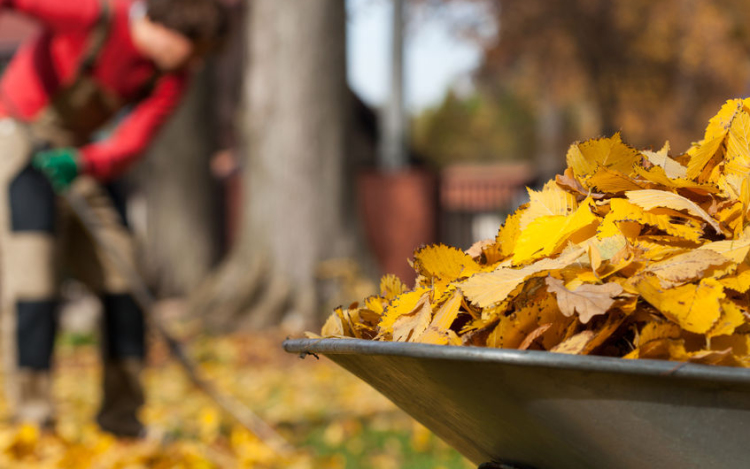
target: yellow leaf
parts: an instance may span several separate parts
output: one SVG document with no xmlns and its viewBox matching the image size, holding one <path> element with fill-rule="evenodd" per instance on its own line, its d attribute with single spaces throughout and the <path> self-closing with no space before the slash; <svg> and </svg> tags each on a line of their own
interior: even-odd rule
<svg viewBox="0 0 750 469">
<path fill-rule="evenodd" d="M 542 191 L 528 190 L 530 200 L 526 209 L 522 211 L 519 223 L 519 228 L 522 232 L 532 222 L 541 217 L 558 216 L 565 216 L 574 212 L 578 206 L 576 197 L 563 189 L 553 180 L 548 182 L 544 187 Z"/>
<path fill-rule="evenodd" d="M 687 153 L 692 157 L 688 163 L 688 178 L 702 182 L 704 182 L 698 178 L 706 169 L 708 164 L 720 150 L 725 137 L 722 136 L 706 142 L 702 142 L 697 146 L 694 147 Z M 712 169 L 709 165 L 707 169 Z"/>
<path fill-rule="evenodd" d="M 688 361 L 692 363 L 696 363 L 708 365 L 723 366 L 741 366 L 731 352 L 731 349 L 721 351 L 709 350 L 702 350 L 695 352 L 688 353 Z"/>
<path fill-rule="evenodd" d="M 441 305 L 435 313 L 434 317 L 429 327 L 441 330 L 448 330 L 458 316 L 463 299 L 461 293 L 457 290 L 455 290 L 451 297 Z"/>
<path fill-rule="evenodd" d="M 379 315 L 383 315 L 386 305 L 387 307 L 387 302 L 384 298 L 376 296 L 372 296 L 365 299 L 364 303 L 364 307 L 370 310 Z"/>
<path fill-rule="evenodd" d="M 557 215 L 559 216 L 546 216 L 536 219 L 527 227 L 521 233 L 517 241 L 512 257 L 514 265 L 519 265 L 548 255 L 553 250 L 556 243 L 556 235 L 562 232 L 569 222 L 569 217 Z"/>
<path fill-rule="evenodd" d="M 586 179 L 595 174 L 599 167 L 604 167 L 628 175 L 632 174 L 634 164 L 641 161 L 641 153 L 622 142 L 620 134 L 618 133 L 610 138 L 591 139 L 585 142 L 572 145 L 569 150 L 567 157 L 568 166 L 573 169 L 575 176 L 586 186 Z"/>
<path fill-rule="evenodd" d="M 656 166 L 646 169 L 641 166 L 637 165 L 634 168 L 636 174 L 650 182 L 672 189 L 691 189 L 699 192 L 712 193 L 720 192 L 714 185 L 698 183 L 690 179 L 682 178 L 670 178 L 663 167 Z"/>
<path fill-rule="evenodd" d="M 651 235 L 649 236 L 641 236 L 634 240 L 632 244 L 633 248 L 642 253 L 642 258 L 650 263 L 661 261 L 673 256 L 684 253 L 699 246 L 701 240 L 695 241 L 690 241 L 682 238 L 666 235 Z"/>
<path fill-rule="evenodd" d="M 343 319 L 343 312 L 341 308 L 337 308 L 329 317 L 324 325 L 322 329 L 321 336 L 328 337 L 347 336 L 344 326 Z"/>
<path fill-rule="evenodd" d="M 743 181 L 747 179 L 747 176 L 750 171 L 750 116 L 745 112 L 739 112 L 735 117 L 731 125 L 727 142 L 727 148 L 724 167 L 722 172 L 728 183 L 732 188 L 734 198 L 741 194 Z"/>
<path fill-rule="evenodd" d="M 600 220 L 592 211 L 592 202 L 588 200 L 583 202 L 571 216 L 553 216 L 541 217 L 530 224 L 521 234 L 516 244 L 513 256 L 513 263 L 517 265 L 525 264 L 541 257 L 549 256 L 557 253 L 570 241 L 574 243 L 579 243 L 594 236 Z"/>
<path fill-rule="evenodd" d="M 630 177 L 617 171 L 604 167 L 600 167 L 587 181 L 588 187 L 595 191 L 605 193 L 611 193 L 611 194 L 623 192 L 643 189 L 642 185 L 638 183 Z"/>
<path fill-rule="evenodd" d="M 592 270 L 594 274 L 601 268 L 603 259 L 598 245 L 593 243 L 596 240 L 590 240 L 586 242 L 586 248 L 589 258 L 590 265 Z"/>
<path fill-rule="evenodd" d="M 498 325 L 487 338 L 487 346 L 498 348 L 510 348 L 515 349 L 519 347 L 526 337 L 536 329 L 538 324 L 537 319 L 537 313 L 538 309 L 535 304 L 530 304 L 507 316 L 501 317 Z"/>
<path fill-rule="evenodd" d="M 401 280 L 396 275 L 388 274 L 383 276 L 380 283 L 380 288 L 381 296 L 388 301 L 391 301 L 408 290 Z"/>
<path fill-rule="evenodd" d="M 520 210 L 508 216 L 504 224 L 500 229 L 497 236 L 496 241 L 500 248 L 501 254 L 503 258 L 510 256 L 515 248 L 516 241 L 520 234 L 520 221 L 524 210 Z"/>
<path fill-rule="evenodd" d="M 546 258 L 520 269 L 505 267 L 490 273 L 480 273 L 463 282 L 459 287 L 467 299 L 480 308 L 486 308 L 495 306 L 506 300 L 509 294 L 525 281 L 530 278 L 554 270 L 559 270 L 573 263 L 586 254 L 584 249 L 575 247 L 565 251 L 558 258 Z"/>
<path fill-rule="evenodd" d="M 726 136 L 735 117 L 742 111 L 743 105 L 743 101 L 739 99 L 733 99 L 727 101 L 716 115 L 710 119 L 704 137 L 704 141 L 708 141 L 717 138 Z"/>
<path fill-rule="evenodd" d="M 485 250 L 496 244 L 495 239 L 485 239 L 476 242 L 468 249 L 464 252 L 470 257 L 477 262 L 481 262 L 482 255 L 484 254 Z"/>
<path fill-rule="evenodd" d="M 627 192 L 626 195 L 630 202 L 648 211 L 658 207 L 664 207 L 679 211 L 683 210 L 706 221 L 719 234 L 724 233 L 718 223 L 704 210 L 694 202 L 680 195 L 671 192 L 656 190 L 640 190 L 636 191 Z"/>
<path fill-rule="evenodd" d="M 680 224 L 672 223 L 670 217 L 665 215 L 656 215 L 646 212 L 641 208 L 623 199 L 612 199 L 610 202 L 612 210 L 605 218 L 610 217 L 611 222 L 623 222 L 628 221 L 653 226 L 671 235 L 693 241 L 699 241 L 702 235 L 702 231 L 699 226 L 690 223 Z"/>
<path fill-rule="evenodd" d="M 661 288 L 657 277 L 647 276 L 636 283 L 636 288 L 643 298 L 668 318 L 678 324 L 687 331 L 704 334 L 712 328 L 719 318 L 722 312 L 721 301 L 725 296 L 721 283 L 714 279 L 702 279 L 698 285 L 690 284 L 670 289 Z"/>
<path fill-rule="evenodd" d="M 449 284 L 459 279 L 466 278 L 480 271 L 481 267 L 467 254 L 459 249 L 440 244 L 421 248 L 415 253 L 413 264 L 416 271 L 421 276 L 420 285 L 433 288 L 436 300 L 442 297 L 444 293 L 448 290 Z"/>
<path fill-rule="evenodd" d="M 645 157 L 653 166 L 661 168 L 665 176 L 671 180 L 678 179 L 683 179 L 687 177 L 687 168 L 675 160 L 669 157 L 670 144 L 667 141 L 664 146 L 660 151 L 656 152 L 645 150 L 641 152 Z"/>
<path fill-rule="evenodd" d="M 735 334 L 731 335 L 719 336 L 711 338 L 711 349 L 718 350 L 725 350 L 728 348 L 732 349 L 733 353 L 738 356 L 748 356 L 750 353 L 750 335 L 746 334 Z"/>
<path fill-rule="evenodd" d="M 552 323 L 548 323 L 542 325 L 538 327 L 528 335 L 518 347 L 519 350 L 526 350 L 530 348 L 539 338 L 544 336 L 547 331 L 552 328 L 553 324 Z"/>
<path fill-rule="evenodd" d="M 416 340 L 421 343 L 437 345 L 455 345 L 453 346 L 461 345 L 461 340 L 457 334 L 452 330 L 441 330 L 430 328 Z"/>
<path fill-rule="evenodd" d="M 695 179 L 706 170 L 706 166 L 711 160 L 720 148 L 731 126 L 733 120 L 742 107 L 742 100 L 729 100 L 721 109 L 718 114 L 710 120 L 703 140 L 698 144 L 692 147 L 688 152 L 690 159 L 688 163 L 688 178 Z"/>
<path fill-rule="evenodd" d="M 623 234 L 618 229 L 616 233 L 603 237 L 599 237 L 599 234 L 604 232 L 603 231 L 599 231 L 596 238 L 589 241 L 598 251 L 598 255 L 602 261 L 606 261 L 610 260 L 627 246 L 627 240 Z M 600 225 L 600 229 L 606 222 L 606 217 L 604 222 Z M 616 226 L 613 222 L 612 226 Z"/>
<path fill-rule="evenodd" d="M 608 314 L 605 321 L 595 331 L 594 337 L 591 338 L 585 346 L 581 353 L 584 354 L 588 354 L 592 352 L 605 342 L 618 330 L 625 320 L 627 314 L 614 310 Z"/>
<path fill-rule="evenodd" d="M 594 331 L 586 330 L 576 335 L 554 347 L 550 351 L 555 353 L 572 354 L 582 354 L 586 349 L 588 345 L 596 335 Z"/>
<path fill-rule="evenodd" d="M 745 260 L 750 250 L 750 237 L 745 237 L 735 240 L 716 241 L 714 242 L 708 243 L 698 248 L 700 250 L 709 250 L 720 254 L 734 263 L 739 264 Z"/>
<path fill-rule="evenodd" d="M 400 316 L 394 321 L 392 334 L 393 340 L 399 342 L 414 341 L 418 341 L 419 337 L 426 331 L 432 319 L 432 310 L 429 298 L 429 294 L 424 294 L 419 300 L 414 309 L 408 313 Z"/>
<path fill-rule="evenodd" d="M 703 277 L 712 269 L 727 265 L 732 262 L 722 255 L 712 250 L 692 250 L 649 265 L 642 272 L 645 274 L 653 274 L 660 280 L 663 287 L 669 288 L 686 283 L 696 281 Z"/>
<path fill-rule="evenodd" d="M 401 316 L 413 312 L 424 294 L 429 294 L 429 289 L 420 287 L 412 291 L 404 293 L 391 302 L 386 309 L 378 326 L 378 337 L 387 337 L 391 335 L 393 331 L 393 326 L 396 320 Z"/>
<path fill-rule="evenodd" d="M 683 340 L 677 340 L 666 338 L 660 338 L 649 341 L 643 344 L 622 358 L 629 359 L 658 359 L 667 360 L 686 361 L 688 357 Z"/>
<path fill-rule="evenodd" d="M 734 232 L 734 237 L 738 238 L 742 237 L 742 232 L 744 221 L 745 205 L 740 200 L 736 200 L 719 208 L 714 217 L 721 224 Z"/>
<path fill-rule="evenodd" d="M 722 278 L 720 282 L 724 287 L 742 293 L 747 293 L 750 289 L 750 270 L 746 266 L 742 266 L 740 271 L 739 268 L 737 274 L 729 277 Z"/>
<path fill-rule="evenodd" d="M 707 332 L 707 337 L 712 338 L 718 336 L 733 334 L 737 328 L 745 323 L 745 310 L 733 301 L 728 299 L 723 299 L 721 302 L 722 312 L 718 320 L 711 330 Z"/>
<path fill-rule="evenodd" d="M 569 192 L 578 196 L 586 196 L 590 195 L 588 190 L 585 189 L 577 179 L 572 169 L 569 167 L 567 167 L 562 175 L 558 174 L 555 178 L 556 183 L 562 188 Z"/>
<path fill-rule="evenodd" d="M 351 308 L 343 312 L 345 321 L 352 333 L 354 337 L 361 339 L 373 339 L 376 335 L 376 329 L 382 315 L 365 308 L 360 309 L 356 308 Z"/>
<path fill-rule="evenodd" d="M 679 339 L 681 334 L 679 326 L 671 322 L 650 322 L 643 327 L 639 334 L 635 345 L 640 347 L 652 341 L 660 339 L 670 339 L 675 340 Z"/>
</svg>

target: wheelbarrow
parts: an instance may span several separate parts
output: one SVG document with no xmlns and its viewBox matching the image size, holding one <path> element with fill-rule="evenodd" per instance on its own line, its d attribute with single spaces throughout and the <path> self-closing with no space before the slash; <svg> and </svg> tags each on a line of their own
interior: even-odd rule
<svg viewBox="0 0 750 469">
<path fill-rule="evenodd" d="M 367 341 L 355 339 L 300 339 L 284 341 L 285 350 L 291 353 L 323 355 L 368 383 L 482 469 L 497 468 L 539 469 L 581 469 L 586 468 L 631 469 L 750 468 L 750 370 L 655 360 L 627 360 L 616 358 L 566 355 L 547 352 Z"/>
</svg>

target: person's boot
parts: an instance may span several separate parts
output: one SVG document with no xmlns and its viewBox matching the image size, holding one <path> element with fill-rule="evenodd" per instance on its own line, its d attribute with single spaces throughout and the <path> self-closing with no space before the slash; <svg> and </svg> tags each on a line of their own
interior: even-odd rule
<svg viewBox="0 0 750 469">
<path fill-rule="evenodd" d="M 21 368 L 14 373 L 13 379 L 17 379 L 17 400 L 12 411 L 14 420 L 19 423 L 28 423 L 36 425 L 41 429 L 51 430 L 54 426 L 54 407 L 52 403 L 52 395 L 51 391 L 52 385 L 50 372 Z"/>
<path fill-rule="evenodd" d="M 97 422 L 101 429 L 120 437 L 136 438 L 144 436 L 145 430 L 143 425 L 138 418 L 137 412 L 144 403 L 144 395 L 140 380 L 140 375 L 143 368 L 142 359 L 124 359 L 122 360 L 107 360 L 104 366 L 104 394 L 100 412 L 97 417 Z"/>
</svg>

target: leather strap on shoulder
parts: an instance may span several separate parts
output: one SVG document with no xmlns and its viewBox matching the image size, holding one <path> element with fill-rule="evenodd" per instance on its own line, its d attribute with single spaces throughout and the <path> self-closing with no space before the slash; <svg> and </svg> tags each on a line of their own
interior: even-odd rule
<svg viewBox="0 0 750 469">
<path fill-rule="evenodd" d="M 94 26 L 88 41 L 88 44 L 79 66 L 79 76 L 91 73 L 108 38 L 111 28 L 113 15 L 112 8 L 108 0 L 99 0 L 100 4 L 100 14 L 96 24 Z"/>
</svg>

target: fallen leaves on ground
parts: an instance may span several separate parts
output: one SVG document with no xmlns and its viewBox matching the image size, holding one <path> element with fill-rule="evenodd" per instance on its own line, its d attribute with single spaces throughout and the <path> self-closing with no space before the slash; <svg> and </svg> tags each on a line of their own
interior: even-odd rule
<svg viewBox="0 0 750 469">
<path fill-rule="evenodd" d="M 281 348 L 283 337 L 279 332 L 217 338 L 202 338 L 190 348 L 204 372 L 223 391 L 239 399 L 280 432 L 297 450 L 287 458 L 279 457 L 252 434 L 228 420 L 204 395 L 193 389 L 181 370 L 168 356 L 164 346 L 156 342 L 150 353 L 150 365 L 145 373 L 147 404 L 141 414 L 149 429 L 149 436 L 142 440 L 119 440 L 98 430 L 93 421 L 100 395 L 100 367 L 97 347 L 93 345 L 63 345 L 57 354 L 54 390 L 59 419 L 56 434 L 40 432 L 36 427 L 0 423 L 0 468 L 129 469 L 222 469 L 227 468 L 290 469 L 389 469 L 397 467 L 441 467 L 445 469 L 467 469 L 472 467 L 463 458 L 362 381 L 341 371 L 329 361 L 286 354 Z M 0 411 L 7 416 L 6 403 L 0 399 Z"/>
<path fill-rule="evenodd" d="M 659 151 L 637 150 L 624 143 L 620 135 L 573 144 L 567 154 L 568 169 L 538 191 L 529 189 L 529 202 L 508 217 L 494 240 L 483 240 L 465 252 L 445 245 L 426 246 L 415 252 L 416 287 L 396 293 L 392 285 L 401 285 L 391 276 L 381 284 L 381 294 L 337 312 L 322 333 L 324 337 L 351 337 L 448 345 L 464 345 L 541 350 L 573 354 L 591 354 L 631 358 L 657 358 L 717 365 L 750 367 L 750 214 L 750 100 L 729 100 L 709 123 L 703 139 L 681 155 L 671 155 L 668 142 Z"/>
</svg>

